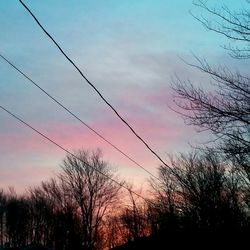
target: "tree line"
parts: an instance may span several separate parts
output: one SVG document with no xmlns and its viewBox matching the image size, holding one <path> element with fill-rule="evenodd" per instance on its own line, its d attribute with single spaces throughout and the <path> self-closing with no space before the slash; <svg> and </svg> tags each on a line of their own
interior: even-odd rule
<svg viewBox="0 0 250 250">
<path fill-rule="evenodd" d="M 126 198 L 121 188 L 102 175 L 73 157 L 68 155 L 63 162 L 60 174 L 56 177 L 36 187 L 30 188 L 24 196 L 18 196 L 13 189 L 0 192 L 0 244 L 2 248 L 17 248 L 29 245 L 42 245 L 54 250 L 65 249 L 110 249 L 128 242 L 133 242 L 146 237 L 156 238 L 161 241 L 170 243 L 176 237 L 181 235 L 210 236 L 212 241 L 220 232 L 237 235 L 240 231 L 243 234 L 249 232 L 250 220 L 250 190 L 248 176 L 244 170 L 237 167 L 229 160 L 224 160 L 217 152 L 207 149 L 171 158 L 171 168 L 164 166 L 159 167 L 159 180 L 150 179 L 152 197 L 147 200 L 142 200 L 131 192 Z M 120 180 L 116 177 L 107 163 L 103 161 L 99 151 L 91 152 L 79 150 L 77 156 L 113 178 Z"/>
</svg>

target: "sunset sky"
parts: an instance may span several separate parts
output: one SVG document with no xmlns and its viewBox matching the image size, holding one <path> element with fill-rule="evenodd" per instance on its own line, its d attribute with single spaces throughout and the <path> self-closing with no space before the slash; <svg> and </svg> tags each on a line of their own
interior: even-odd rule
<svg viewBox="0 0 250 250">
<path fill-rule="evenodd" d="M 172 78 L 176 75 L 183 79 L 190 79 L 203 86 L 209 81 L 207 77 L 185 64 L 180 57 L 192 63 L 194 53 L 201 57 L 206 57 L 211 64 L 234 63 L 220 46 L 227 42 L 223 37 L 208 31 L 192 17 L 189 11 L 199 15 L 201 10 L 193 5 L 191 0 L 52 0 L 24 1 L 41 22 L 94 84 L 121 114 L 161 157 L 167 160 L 169 154 L 188 151 L 191 145 L 199 145 L 207 139 L 207 135 L 197 134 L 194 128 L 186 126 L 180 116 L 172 111 L 168 106 L 173 106 L 173 92 L 170 87 Z M 155 175 L 160 163 L 114 114 L 65 59 L 37 25 L 28 13 L 17 0 L 1 0 L 0 5 L 0 52 L 42 87 L 110 141 Z M 136 184 L 145 186 L 149 175 L 129 161 L 50 100 L 46 96 L 0 58 L 0 104 L 21 117 L 27 122 L 69 150 L 101 148 L 104 156 L 117 171 L 121 177 Z M 5 113 L 0 110 L 0 187 L 14 186 L 20 192 L 29 186 L 37 184 L 42 180 L 48 179 L 58 172 L 65 153 Z M 215 6 L 226 4 L 232 8 L 239 9 L 245 1 L 227 1 L 209 0 L 208 5 Z"/>
</svg>

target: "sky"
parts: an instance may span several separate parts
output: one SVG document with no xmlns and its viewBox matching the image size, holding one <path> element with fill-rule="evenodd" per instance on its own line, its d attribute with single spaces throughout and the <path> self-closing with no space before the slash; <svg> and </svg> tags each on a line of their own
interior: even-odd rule
<svg viewBox="0 0 250 250">
<path fill-rule="evenodd" d="M 208 32 L 190 13 L 201 14 L 201 10 L 193 5 L 191 0 L 104 0 L 40 0 L 32 1 L 25 2 L 45 27 L 76 63 L 83 72 L 117 110 L 164 160 L 168 161 L 169 154 L 190 151 L 190 145 L 197 146 L 206 141 L 208 135 L 200 135 L 195 128 L 187 126 L 179 115 L 172 111 L 174 94 L 171 88 L 172 79 L 177 76 L 183 79 L 189 79 L 204 87 L 210 82 L 207 77 L 184 63 L 181 57 L 188 61 L 193 61 L 192 53 L 207 58 L 211 64 L 230 63 L 230 58 L 221 47 L 226 42 L 224 38 L 212 32 Z M 156 176 L 160 163 L 114 114 L 59 52 L 17 0 L 0 0 L 0 52 L 43 88 L 106 138 Z M 82 149 L 94 150 L 98 148 L 102 149 L 103 156 L 121 177 L 137 186 L 146 186 L 149 175 L 129 161 L 54 103 L 0 58 L 0 104 L 14 113 L 64 147 L 71 151 Z M 65 153 L 2 111 L 0 111 L 0 187 L 14 186 L 18 192 L 22 192 L 27 188 L 48 179 L 58 173 Z M 225 1 L 211 0 L 206 2 L 211 6 L 226 4 L 231 8 L 240 9 L 245 1 Z"/>
</svg>

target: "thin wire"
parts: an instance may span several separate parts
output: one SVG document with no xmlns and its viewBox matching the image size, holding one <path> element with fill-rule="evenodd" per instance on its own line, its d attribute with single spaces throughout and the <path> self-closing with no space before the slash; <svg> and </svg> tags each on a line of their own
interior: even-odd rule
<svg viewBox="0 0 250 250">
<path fill-rule="evenodd" d="M 101 93 L 94 85 L 82 72 L 72 59 L 71 60 L 67 54 L 66 54 L 62 48 L 55 40 L 47 31 L 42 25 L 36 17 L 31 11 L 23 2 L 24 1 L 20 0 L 19 1 L 23 6 L 26 9 L 36 22 L 43 31 L 52 41 L 64 56 L 75 68 L 86 81 L 95 91 L 100 97 L 111 109 L 118 117 L 132 132 L 147 148 L 151 153 L 155 155 L 158 159 L 162 163 L 167 167 L 170 168 L 170 167 L 148 144 L 141 136 L 140 137 L 131 126 L 118 112 L 111 104 Z"/>
<path fill-rule="evenodd" d="M 132 162 L 146 172 L 159 181 L 160 181 L 160 179 L 137 162 L 108 140 L 98 132 L 80 118 L 75 114 L 68 108 L 65 106 L 50 94 L 35 82 L 21 70 L 9 60 L 1 54 L 0 53 L 0 57 L 7 63 L 22 75 L 30 82 L 40 90 L 51 99 L 56 103 L 62 108 L 75 118 L 90 130 L 104 141 L 114 148 L 115 149 Z"/>
<path fill-rule="evenodd" d="M 153 204 L 154 203 L 145 198 L 141 195 L 131 189 L 127 187 L 123 184 L 112 178 L 106 174 L 96 168 L 92 166 L 88 163 L 84 161 L 79 157 L 62 146 L 47 136 L 32 126 L 16 115 L 12 113 L 12 112 L 0 105 L 0 108 L 7 113 L 16 119 L 23 124 L 28 127 L 41 136 L 65 152 L 83 163 L 87 166 L 91 168 L 108 179 L 109 179 L 115 183 L 116 184 L 130 192 L 145 201 Z"/>
</svg>

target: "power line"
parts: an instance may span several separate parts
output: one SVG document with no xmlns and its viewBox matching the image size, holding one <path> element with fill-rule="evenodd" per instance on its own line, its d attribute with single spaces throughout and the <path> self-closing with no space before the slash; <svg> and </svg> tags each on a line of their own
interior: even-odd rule
<svg viewBox="0 0 250 250">
<path fill-rule="evenodd" d="M 126 190 L 140 198 L 147 202 L 154 204 L 154 203 L 149 200 L 145 198 L 141 195 L 131 189 L 127 187 L 123 184 L 116 180 L 112 178 L 98 169 L 92 166 L 87 162 L 84 161 L 79 157 L 56 142 L 46 135 L 35 128 L 19 117 L 1 105 L 0 104 L 0 108 L 14 118 L 23 124 L 28 127 L 41 136 L 48 141 L 55 145 L 59 148 L 65 152 L 83 163 L 87 166 L 91 168 L 108 179 L 109 179 L 122 188 L 126 189 Z"/>
<path fill-rule="evenodd" d="M 146 147 L 150 152 L 158 158 L 166 167 L 170 168 L 170 167 L 148 144 L 132 127 L 118 112 L 112 105 L 102 94 L 95 86 L 82 72 L 72 59 L 71 60 L 67 54 L 66 54 L 62 48 L 48 32 L 39 21 L 36 17 L 31 11 L 23 2 L 22 0 L 18 0 L 29 13 L 33 18 L 35 21 L 43 31 L 52 41 L 64 56 L 74 67 L 86 81 L 94 90 L 100 97 L 111 109 L 118 117 L 131 131 Z"/>
<path fill-rule="evenodd" d="M 0 57 L 7 63 L 22 75 L 30 82 L 35 86 L 47 96 L 76 119 L 82 124 L 107 143 L 115 149 L 132 162 L 146 172 L 159 181 L 161 180 L 153 174 L 132 158 L 127 154 L 120 149 L 94 129 L 80 118 L 75 114 L 68 108 L 60 102 L 45 90 L 35 82 L 26 74 L 15 65 L 9 60 L 4 56 L 1 54 L 0 53 Z"/>
</svg>

